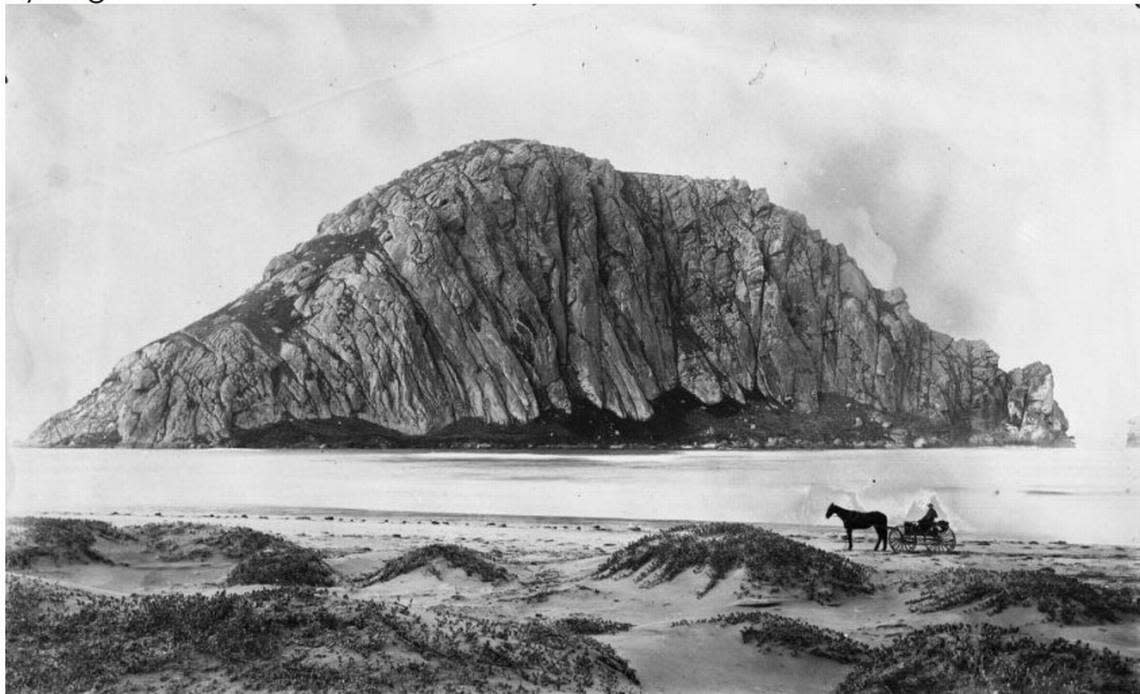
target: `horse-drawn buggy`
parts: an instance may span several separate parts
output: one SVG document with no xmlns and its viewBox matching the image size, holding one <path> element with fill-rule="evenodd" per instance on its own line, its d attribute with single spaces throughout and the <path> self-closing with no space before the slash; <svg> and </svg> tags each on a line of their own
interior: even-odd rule
<svg viewBox="0 0 1140 694">
<path fill-rule="evenodd" d="M 956 537 L 948 522 L 940 520 L 923 527 L 920 523 L 907 521 L 901 526 L 896 526 L 889 529 L 887 539 L 890 549 L 895 552 L 903 551 L 908 552 L 916 551 L 920 545 L 927 551 L 949 552 L 953 551 L 956 545 Z"/>
<path fill-rule="evenodd" d="M 888 546 L 893 551 L 915 552 L 921 544 L 923 550 L 941 552 L 952 552 L 956 545 L 956 535 L 946 520 L 934 520 L 936 514 L 932 504 L 928 504 L 929 510 L 921 521 L 905 521 L 903 525 L 888 528 L 888 521 L 886 515 L 878 511 L 863 512 L 851 510 L 830 504 L 824 517 L 829 518 L 833 515 L 838 515 L 844 524 L 849 550 L 853 548 L 852 530 L 874 528 L 878 538 L 873 550 L 886 550 Z"/>
</svg>

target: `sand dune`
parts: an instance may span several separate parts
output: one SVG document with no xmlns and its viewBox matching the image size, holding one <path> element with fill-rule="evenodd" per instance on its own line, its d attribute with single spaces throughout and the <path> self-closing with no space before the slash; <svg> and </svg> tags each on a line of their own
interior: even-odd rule
<svg viewBox="0 0 1140 694">
<path fill-rule="evenodd" d="M 552 670 L 550 680 L 479 647 L 454 661 L 408 648 L 407 657 L 438 673 L 438 680 L 392 679 L 391 691 L 414 682 L 436 691 L 562 691 L 731 692 L 742 691 L 805 692 L 836 690 L 858 667 L 814 654 L 803 639 L 830 629 L 860 647 L 879 648 L 926 627 L 987 624 L 1014 628 L 1042 645 L 1059 637 L 1130 659 L 1129 686 L 1139 689 L 1135 659 L 1140 658 L 1140 548 L 1039 543 L 961 536 L 959 550 L 950 554 L 872 552 L 870 538 L 859 538 L 854 551 L 845 552 L 846 540 L 835 527 L 787 526 L 770 528 L 778 538 L 838 566 L 849 560 L 868 571 L 868 589 L 819 600 L 786 583 L 756 581 L 745 565 L 731 565 L 710 589 L 709 567 L 685 566 L 673 575 L 647 580 L 643 572 L 598 572 L 620 549 L 644 545 L 672 523 L 505 517 L 345 514 L 316 516 L 164 513 L 162 518 L 119 515 L 71 517 L 110 526 L 90 544 L 91 555 L 24 552 L 26 564 L 9 567 L 8 574 L 106 599 L 126 596 L 212 595 L 222 590 L 272 602 L 257 586 L 229 586 L 234 568 L 273 541 L 317 552 L 333 573 L 336 586 L 318 591 L 307 611 L 344 610 L 337 605 L 385 604 L 447 642 L 463 629 L 501 630 L 501 647 L 519 649 L 533 637 L 544 657 L 571 659 L 570 653 L 589 654 L 575 675 Z M 182 662 L 162 679 L 163 668 L 125 676 L 107 685 L 115 691 L 267 687 L 271 690 L 304 688 L 302 680 L 255 678 L 203 656 L 192 666 Z M 351 673 L 331 689 L 355 690 L 366 667 L 380 667 L 329 633 L 322 668 Z M 980 589 L 972 582 L 1014 571 L 1040 594 L 970 600 L 952 600 L 941 595 Z M 745 643 L 743 624 L 715 620 L 727 614 L 780 614 L 779 625 L 804 625 L 788 631 L 760 625 L 760 642 Z M 10 520 L 8 549 L 28 549 L 30 540 Z M 432 546 L 465 548 L 469 554 L 435 551 L 423 561 L 407 561 Z M 23 664 L 10 655 L 8 684 L 27 689 L 28 679 L 12 680 Z M 375 578 L 391 565 L 402 568 L 382 581 Z M 464 668 L 493 675 L 465 680 Z M 482 576 L 464 556 L 487 563 Z M 308 650 L 303 667 L 313 668 L 317 651 Z"/>
</svg>

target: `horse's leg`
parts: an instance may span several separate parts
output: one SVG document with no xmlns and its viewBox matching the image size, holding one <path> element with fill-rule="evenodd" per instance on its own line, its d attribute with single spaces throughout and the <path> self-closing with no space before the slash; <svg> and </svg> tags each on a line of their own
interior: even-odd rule
<svg viewBox="0 0 1140 694">
<path fill-rule="evenodd" d="M 853 540 L 852 538 L 853 528 L 847 526 L 846 531 L 847 537 L 849 544 L 849 551 L 853 550 Z"/>
<path fill-rule="evenodd" d="M 887 547 L 886 530 L 886 526 L 880 525 L 875 527 L 875 529 L 879 537 L 875 547 L 876 551 L 882 544 L 882 550 L 886 551 Z"/>
</svg>

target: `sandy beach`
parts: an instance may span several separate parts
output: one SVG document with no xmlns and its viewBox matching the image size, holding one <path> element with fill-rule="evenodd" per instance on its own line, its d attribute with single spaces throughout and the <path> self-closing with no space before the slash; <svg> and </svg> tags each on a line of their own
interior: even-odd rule
<svg viewBox="0 0 1140 694">
<path fill-rule="evenodd" d="M 355 604 L 382 603 L 424 620 L 457 619 L 480 624 L 558 624 L 603 649 L 585 679 L 573 685 L 530 675 L 516 681 L 500 673 L 480 685 L 444 677 L 428 688 L 440 691 L 495 691 L 517 687 L 524 691 L 765 692 L 834 692 L 859 666 L 860 659 L 837 657 L 820 643 L 878 650 L 875 659 L 890 658 L 906 635 L 940 625 L 1017 627 L 1018 634 L 1045 645 L 1059 638 L 1123 657 L 1134 690 L 1140 656 L 1140 547 L 1051 543 L 959 535 L 956 552 L 872 552 L 873 532 L 856 532 L 854 549 L 848 552 L 842 526 L 766 526 L 767 537 L 836 565 L 866 567 L 867 584 L 857 590 L 810 596 L 795 586 L 752 580 L 742 566 L 732 564 L 713 586 L 710 567 L 685 567 L 670 578 L 650 564 L 641 571 L 599 571 L 619 550 L 661 535 L 676 523 L 594 519 L 390 513 L 262 514 L 190 514 L 171 511 L 146 516 L 119 514 L 62 516 L 66 524 L 96 528 L 87 556 L 36 545 L 27 521 L 9 520 L 8 545 L 9 640 L 8 681 L 10 690 L 40 690 L 33 681 L 13 681 L 22 671 L 19 629 L 13 630 L 13 586 L 34 586 L 45 594 L 137 600 L 137 596 L 253 594 L 267 585 L 235 585 L 228 579 L 244 558 L 242 548 L 222 547 L 211 539 L 240 526 L 310 551 L 330 571 L 317 599 Z M 220 671 L 209 655 L 100 683 L 106 690 L 235 691 L 259 687 L 284 691 L 310 688 L 298 682 L 277 686 L 241 675 L 241 668 Z M 1000 582 L 1028 576 L 1070 581 L 1060 597 L 1050 603 L 1040 588 L 1017 604 L 987 603 L 983 592 L 969 594 L 963 579 L 996 571 Z M 772 624 L 811 626 L 827 637 L 815 644 L 782 638 Z M 1115 590 L 1125 608 L 1098 611 L 1080 591 Z M 480 575 L 464 558 L 429 548 L 458 547 L 499 573 Z M 610 649 L 634 676 L 599 671 Z M 391 563 L 419 551 L 424 557 L 405 566 Z M 967 591 L 961 605 L 945 599 Z M 393 680 L 392 691 L 413 681 Z"/>
</svg>

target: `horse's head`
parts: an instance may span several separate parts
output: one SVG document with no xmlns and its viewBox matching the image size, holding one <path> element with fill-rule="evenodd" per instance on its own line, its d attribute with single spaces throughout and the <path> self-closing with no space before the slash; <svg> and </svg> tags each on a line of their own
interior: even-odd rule
<svg viewBox="0 0 1140 694">
<path fill-rule="evenodd" d="M 825 518 L 829 518 L 836 513 L 836 506 L 832 502 L 828 507 Z"/>
</svg>

